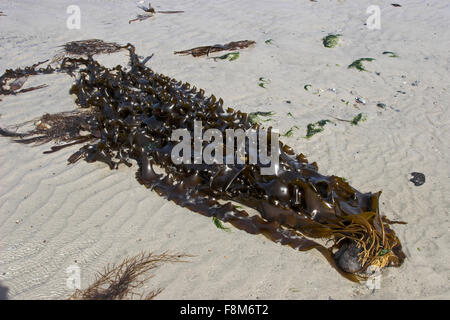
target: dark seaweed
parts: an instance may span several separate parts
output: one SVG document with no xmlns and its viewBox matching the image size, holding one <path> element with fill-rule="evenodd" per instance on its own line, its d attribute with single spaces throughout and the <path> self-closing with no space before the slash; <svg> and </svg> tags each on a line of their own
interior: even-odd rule
<svg viewBox="0 0 450 320">
<path fill-rule="evenodd" d="M 219 44 L 208 46 L 203 46 L 190 49 L 181 51 L 175 51 L 174 54 L 189 55 L 196 57 L 207 55 L 207 56 L 211 53 L 222 51 L 232 50 L 243 49 L 255 44 L 255 41 L 247 40 L 242 40 L 240 41 L 234 41 L 223 45 Z"/>
<path fill-rule="evenodd" d="M 176 143 L 170 139 L 173 129 L 184 128 L 193 131 L 194 120 L 201 120 L 204 129 L 215 128 L 221 130 L 259 128 L 259 124 L 250 124 L 249 114 L 223 107 L 223 100 L 212 95 L 208 98 L 203 90 L 153 71 L 141 62 L 135 52 L 135 47 L 130 44 L 123 47 L 129 50 L 131 66 L 126 70 L 119 65 L 114 68 L 106 68 L 92 58 L 64 58 L 59 68 L 53 72 L 77 73 L 76 80 L 69 92 L 76 96 L 76 104 L 84 111 L 81 123 L 67 126 L 70 135 L 58 134 L 58 139 L 68 144 L 55 146 L 59 148 L 88 140 L 86 144 L 68 158 L 68 163 L 72 164 L 83 158 L 87 162 L 104 162 L 112 169 L 117 169 L 121 163 L 131 166 L 134 159 L 138 165 L 136 176 L 139 183 L 181 206 L 209 217 L 215 217 L 251 234 L 261 234 L 273 241 L 300 251 L 317 249 L 340 274 L 353 281 L 358 281 L 358 275 L 372 265 L 381 267 L 401 265 L 405 257 L 399 240 L 389 225 L 393 222 L 380 215 L 378 203 L 381 192 L 373 193 L 361 193 L 337 176 L 327 176 L 320 174 L 316 163 L 308 163 L 303 154 L 296 154 L 292 148 L 280 142 L 279 166 L 276 175 L 260 175 L 261 165 L 175 164 L 171 161 L 171 151 Z M 356 271 L 346 272 L 333 254 L 345 244 L 359 247 L 358 257 L 354 257 L 359 265 Z M 236 202 L 257 210 L 260 215 L 252 215 L 228 202 L 221 204 L 219 200 Z M 0 79 L 23 72 L 8 70 Z M 19 141 L 33 132 L 13 135 Z M 318 244 L 314 239 L 330 239 L 327 245 Z M 160 167 L 166 174 L 157 174 L 153 169 L 154 165 Z M 29 68 L 26 74 L 41 73 L 35 68 Z M 8 131 L 2 130 L 0 134 L 8 136 Z"/>
</svg>

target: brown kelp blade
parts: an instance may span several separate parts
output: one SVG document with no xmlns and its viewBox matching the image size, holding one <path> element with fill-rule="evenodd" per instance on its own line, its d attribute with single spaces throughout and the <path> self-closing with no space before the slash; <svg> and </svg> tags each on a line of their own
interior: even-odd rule
<svg viewBox="0 0 450 320">
<path fill-rule="evenodd" d="M 228 50 L 232 50 L 243 49 L 255 44 L 255 41 L 249 40 L 242 40 L 240 41 L 234 41 L 223 45 L 219 44 L 207 46 L 203 46 L 190 49 L 181 51 L 175 51 L 174 54 L 187 55 L 191 55 L 195 57 L 199 57 L 204 55 L 208 55 L 211 53 Z"/>
</svg>

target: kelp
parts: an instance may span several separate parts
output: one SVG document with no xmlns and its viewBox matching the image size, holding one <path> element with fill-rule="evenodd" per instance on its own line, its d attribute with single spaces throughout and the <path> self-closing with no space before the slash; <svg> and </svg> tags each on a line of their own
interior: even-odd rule
<svg viewBox="0 0 450 320">
<path fill-rule="evenodd" d="M 75 41 L 69 42 L 62 46 L 66 54 L 71 55 L 82 55 L 89 56 L 87 55 L 105 54 L 109 54 L 117 52 L 123 48 L 122 46 L 114 42 L 106 42 L 102 40 L 96 39 L 90 39 L 86 40 Z"/>
<path fill-rule="evenodd" d="M 365 61 L 366 61 L 370 62 L 376 60 L 373 58 L 361 58 L 357 60 L 356 60 L 349 65 L 348 67 L 349 69 L 354 68 L 360 71 L 367 71 L 364 66 L 363 63 Z"/>
<path fill-rule="evenodd" d="M 239 41 L 235 41 L 224 44 L 219 44 L 207 46 L 196 47 L 191 49 L 179 51 L 175 51 L 174 54 L 187 55 L 191 55 L 195 57 L 198 57 L 206 55 L 207 57 L 211 53 L 223 51 L 242 49 L 246 48 L 256 43 L 255 41 L 249 40 L 241 40 Z"/>
<path fill-rule="evenodd" d="M 189 257 L 186 255 L 172 255 L 165 253 L 161 254 L 147 253 L 143 252 L 135 256 L 125 258 L 120 264 L 105 267 L 104 271 L 97 274 L 93 283 L 84 289 L 78 289 L 67 299 L 72 300 L 117 300 L 134 299 L 138 298 L 146 300 L 151 300 L 163 291 L 160 287 L 144 295 L 137 292 L 153 275 L 147 274 L 152 270 L 158 268 L 161 264 L 169 262 L 185 262 L 184 258 Z"/>
<path fill-rule="evenodd" d="M 340 34 L 330 34 L 328 35 L 322 39 L 324 47 L 329 48 L 334 48 L 339 42 L 339 37 L 343 35 Z"/>
<path fill-rule="evenodd" d="M 171 14 L 184 13 L 184 11 L 176 10 L 178 11 L 172 11 L 168 10 L 162 11 L 156 11 L 151 5 L 151 3 L 149 3 L 148 7 L 141 5 L 137 6 L 146 13 L 143 14 L 138 14 L 135 19 L 133 19 L 129 20 L 129 24 L 136 21 L 142 21 L 152 17 L 156 14 L 155 13 Z"/>
<path fill-rule="evenodd" d="M 91 57 L 85 58 L 64 58 L 56 72 L 64 72 L 76 76 L 75 81 L 69 92 L 75 96 L 79 110 L 85 110 L 83 121 L 74 127 L 68 124 L 69 135 L 57 134 L 66 144 L 56 145 L 54 151 L 84 139 L 89 140 L 67 159 L 70 165 L 82 159 L 89 163 L 98 161 L 106 164 L 112 169 L 117 169 L 120 164 L 132 166 L 131 159 L 138 163 L 136 177 L 139 183 L 176 204 L 208 217 L 214 217 L 250 234 L 260 234 L 275 242 L 302 251 L 317 249 L 342 276 L 357 282 L 369 266 L 401 266 L 405 257 L 399 240 L 389 225 L 395 223 L 379 213 L 379 199 L 381 192 L 363 194 L 337 176 L 320 175 L 316 162 L 309 163 L 303 154 L 296 154 L 292 148 L 279 141 L 279 163 L 275 175 L 261 175 L 262 164 L 195 164 L 191 156 L 191 164 L 174 164 L 171 160 L 171 152 L 177 142 L 170 140 L 173 129 L 185 128 L 193 132 L 194 120 L 200 120 L 204 129 L 216 128 L 223 132 L 227 129 L 258 129 L 261 125 L 249 122 L 249 114 L 222 106 L 224 102 L 213 95 L 207 97 L 204 90 L 155 72 L 146 66 L 136 55 L 134 46 L 128 44 L 124 47 L 130 52 L 130 64 L 126 70 L 119 65 L 113 68 L 105 67 Z M 245 210 L 237 208 L 233 202 L 256 210 L 259 214 L 250 214 Z M 40 73 L 34 68 L 30 68 L 27 73 Z M 162 174 L 154 171 L 154 166 L 160 167 Z M 8 136 L 8 131 L 3 130 L 0 134 Z M 325 245 L 317 241 L 328 240 Z M 13 136 L 17 141 L 21 136 Z M 8 75 L 16 72 L 9 70 Z M 30 136 L 31 132 L 22 135 Z"/>
<path fill-rule="evenodd" d="M 22 68 L 18 68 L 14 70 L 8 68 L 0 78 L 0 95 L 15 95 L 36 90 L 47 87 L 48 85 L 44 84 L 37 86 L 21 89 L 29 77 L 40 74 L 47 74 L 55 72 L 55 71 L 51 66 L 47 66 L 47 68 L 41 68 L 37 69 L 37 67 L 49 61 L 45 60 L 46 61 L 39 62 L 29 67 Z"/>
</svg>

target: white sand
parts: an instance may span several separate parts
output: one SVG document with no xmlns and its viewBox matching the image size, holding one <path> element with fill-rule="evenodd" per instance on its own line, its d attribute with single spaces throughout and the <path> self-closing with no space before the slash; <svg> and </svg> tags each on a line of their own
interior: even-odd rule
<svg viewBox="0 0 450 320">
<path fill-rule="evenodd" d="M 81 7 L 81 30 L 68 30 L 66 8 L 75 1 L 1 0 L 0 8 L 7 16 L 0 16 L 0 70 L 29 65 L 50 57 L 67 41 L 95 38 L 122 43 L 134 43 L 140 55 L 155 54 L 148 64 L 156 71 L 196 85 L 224 99 L 226 105 L 245 111 L 276 111 L 271 124 L 283 133 L 294 125 L 299 126 L 292 137 L 282 139 L 313 161 L 317 161 L 321 172 L 345 177 L 362 192 L 383 190 L 380 210 L 391 219 L 405 220 L 409 224 L 393 226 L 403 244 L 407 259 L 402 267 L 384 270 L 380 289 L 374 291 L 344 279 L 315 251 L 302 253 L 235 229 L 228 233 L 217 229 L 211 220 L 167 201 L 141 186 L 134 178 L 135 168 L 124 167 L 112 172 L 103 164 L 82 162 L 67 167 L 66 160 L 76 147 L 48 155 L 41 154 L 49 145 L 33 147 L 16 144 L 5 138 L 0 139 L 0 285 L 8 287 L 10 299 L 63 299 L 72 292 L 66 287 L 66 269 L 76 261 L 82 272 L 82 286 L 87 286 L 99 269 L 142 250 L 180 252 L 194 255 L 190 263 L 165 265 L 158 269 L 147 288 L 164 287 L 159 299 L 329 299 L 397 299 L 414 298 L 449 299 L 449 191 L 450 61 L 450 5 L 448 1 L 398 0 L 404 7 L 396 8 L 383 1 L 318 0 L 250 1 L 165 0 L 152 3 L 159 10 L 186 10 L 182 15 L 159 15 L 143 22 L 127 23 L 139 12 L 134 1 L 104 0 L 76 1 Z M 2 97 L 0 123 L 2 127 L 50 113 L 74 109 L 74 97 L 67 94 L 72 80 L 64 74 L 30 78 L 24 87 L 47 83 L 48 88 L 15 96 Z M 173 55 L 173 50 L 245 39 L 256 40 L 256 47 L 242 50 L 239 59 L 233 62 Z M 362 111 L 368 119 L 356 127 L 342 121 L 327 125 L 324 131 L 308 140 L 304 139 L 307 124 L 334 116 L 350 120 Z M 381 6 L 381 30 L 370 30 L 365 26 L 367 6 L 374 4 Z M 342 44 L 334 49 L 323 48 L 321 38 L 331 32 L 343 33 Z M 365 65 L 370 73 L 347 69 L 348 64 L 363 56 L 377 59 Z M 413 170 L 426 174 L 426 183 L 418 188 L 408 181 Z M 258 77 L 271 79 L 266 90 L 258 86 Z M 123 54 L 103 58 L 109 62 L 125 61 Z M 352 106 L 356 97 L 363 97 L 368 104 Z M 382 51 L 395 51 L 401 58 L 388 58 Z M 385 111 L 376 106 L 379 101 L 389 106 Z M 305 84 L 313 84 L 309 92 L 302 89 Z M 273 45 L 264 44 L 266 39 L 273 39 Z"/>
</svg>

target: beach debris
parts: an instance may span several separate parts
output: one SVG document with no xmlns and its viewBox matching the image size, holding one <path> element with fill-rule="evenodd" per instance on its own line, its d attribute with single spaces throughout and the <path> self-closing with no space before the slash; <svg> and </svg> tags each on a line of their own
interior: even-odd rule
<svg viewBox="0 0 450 320">
<path fill-rule="evenodd" d="M 411 175 L 413 176 L 409 181 L 413 182 L 415 186 L 420 186 L 424 184 L 425 182 L 425 175 L 423 173 L 417 172 L 412 172 Z"/>
<path fill-rule="evenodd" d="M 354 125 L 359 125 L 357 124 L 361 121 L 366 121 L 367 119 L 367 117 L 361 113 L 360 113 L 357 115 L 351 120 L 351 124 Z"/>
<path fill-rule="evenodd" d="M 360 97 L 358 97 L 354 100 L 358 103 L 366 105 L 364 104 L 366 104 L 366 100 Z"/>
<path fill-rule="evenodd" d="M 181 206 L 208 217 L 214 216 L 238 229 L 255 235 L 260 233 L 272 241 L 301 251 L 317 249 L 342 276 L 356 282 L 364 278 L 364 271 L 372 265 L 382 268 L 389 266 L 400 266 L 405 258 L 400 241 L 390 226 L 394 222 L 381 215 L 378 208 L 380 193 L 361 193 L 334 175 L 323 175 L 318 172 L 318 166 L 315 162 L 309 163 L 303 154 L 295 154 L 294 149 L 280 142 L 283 151 L 279 155 L 276 174 L 262 175 L 263 164 L 203 164 L 197 167 L 170 162 L 172 150 L 179 144 L 171 139 L 174 128 L 190 129 L 200 117 L 204 130 L 219 129 L 224 136 L 226 130 L 245 130 L 261 128 L 258 124 L 250 124 L 247 113 L 224 107 L 224 102 L 213 95 L 206 97 L 203 90 L 156 72 L 144 65 L 136 53 L 134 45 L 128 44 L 129 58 L 129 69 L 118 66 L 110 68 L 91 58 L 66 58 L 54 72 L 74 74 L 76 80 L 70 90 L 79 109 L 86 109 L 87 125 L 68 126 L 69 130 L 78 130 L 80 139 L 84 136 L 88 141 L 68 158 L 68 163 L 73 164 L 82 159 L 89 163 L 101 162 L 116 170 L 123 164 L 130 166 L 137 162 L 136 178 L 139 183 L 159 195 Z M 345 244 L 362 249 L 356 256 L 349 255 L 360 265 L 355 272 L 346 272 L 335 258 L 336 252 Z M 15 133 L 3 130 L 0 134 L 16 139 L 26 133 Z M 235 208 L 231 200 L 256 211 L 251 213 Z M 48 152 L 53 152 L 72 144 L 56 145 Z M 21 76 L 40 71 L 28 68 Z M 317 124 L 322 127 L 330 120 L 320 120 Z M 390 249 L 389 253 L 379 256 L 380 251 Z M 8 72 L 16 75 L 17 69 Z M 65 137 L 63 132 L 56 137 Z M 194 153 L 189 159 L 193 163 Z M 109 296 L 101 292 L 99 296 Z"/>
<path fill-rule="evenodd" d="M 394 58 L 400 57 L 398 55 L 393 52 L 389 51 L 385 51 L 384 50 L 383 55 L 389 55 L 389 57 Z"/>
<path fill-rule="evenodd" d="M 233 61 L 239 58 L 240 53 L 238 52 L 230 52 L 232 53 L 227 53 L 221 56 L 217 57 L 210 57 L 216 61 L 218 60 L 216 59 L 224 60 Z"/>
<path fill-rule="evenodd" d="M 331 117 L 339 121 L 347 122 L 352 124 L 353 125 L 358 125 L 358 123 L 362 121 L 366 121 L 367 119 L 367 118 L 364 114 L 360 113 L 359 114 L 355 116 L 352 120 L 348 120 L 336 117 L 330 115 L 330 117 Z"/>
<path fill-rule="evenodd" d="M 393 5 L 391 6 L 398 7 L 402 7 L 400 4 L 394 3 L 390 5 Z"/>
<path fill-rule="evenodd" d="M 8 16 L 2 12 L 4 11 L 0 11 L 0 16 Z"/>
<path fill-rule="evenodd" d="M 181 51 L 175 51 L 174 54 L 187 55 L 191 55 L 195 57 L 205 56 L 203 55 L 209 56 L 209 54 L 214 52 L 223 51 L 243 49 L 249 47 L 257 42 L 250 40 L 241 40 L 239 41 L 235 41 L 224 44 L 219 44 L 208 46 L 203 46 L 190 49 Z"/>
<path fill-rule="evenodd" d="M 231 232 L 231 229 L 228 227 L 224 227 L 222 224 L 222 223 L 217 217 L 213 216 L 212 219 L 216 227 L 227 232 Z"/>
<path fill-rule="evenodd" d="M 11 82 L 9 85 L 10 90 L 11 90 L 15 91 L 21 89 L 24 84 L 27 81 L 28 77 L 29 76 L 22 76 L 24 77 L 20 77 Z"/>
<path fill-rule="evenodd" d="M 291 137 L 293 134 L 295 129 L 299 129 L 299 127 L 295 125 L 296 126 L 291 127 L 287 132 L 282 135 L 282 136 L 287 137 Z"/>
<path fill-rule="evenodd" d="M 291 112 L 288 112 L 287 115 L 293 118 L 295 118 Z"/>
<path fill-rule="evenodd" d="M 269 45 L 274 44 L 272 43 L 273 39 L 267 39 L 266 41 L 265 39 L 265 43 Z"/>
<path fill-rule="evenodd" d="M 368 71 L 364 68 L 363 64 L 363 61 L 367 61 L 370 62 L 376 60 L 373 58 L 361 58 L 357 60 L 356 60 L 349 65 L 348 68 L 354 68 L 360 71 Z"/>
<path fill-rule="evenodd" d="M 386 109 L 386 104 L 384 103 L 377 103 L 377 107 L 384 109 Z"/>
<path fill-rule="evenodd" d="M 21 89 L 29 76 L 40 74 L 51 73 L 55 71 L 49 66 L 46 68 L 40 68 L 36 70 L 37 67 L 48 61 L 49 60 L 44 60 L 46 61 L 39 62 L 29 67 L 23 68 L 19 68 L 15 70 L 7 69 L 4 74 L 0 76 L 0 96 L 5 95 L 14 95 L 18 94 L 32 91 L 47 87 L 47 84 Z"/>
<path fill-rule="evenodd" d="M 310 86 L 311 87 L 313 86 L 311 84 L 307 84 L 304 86 L 304 90 L 308 91 Z"/>
<path fill-rule="evenodd" d="M 174 255 L 165 253 L 161 254 L 147 253 L 143 252 L 137 255 L 125 258 L 119 265 L 106 266 L 103 272 L 97 273 L 94 282 L 85 289 L 76 289 L 74 293 L 67 300 L 119 300 L 136 299 L 151 300 L 163 291 L 161 287 L 146 294 L 137 292 L 153 275 L 147 274 L 151 271 L 159 267 L 165 263 L 188 262 L 184 259 L 191 256 L 182 254 Z"/>
<path fill-rule="evenodd" d="M 330 48 L 334 48 L 339 42 L 339 37 L 343 35 L 339 34 L 328 34 L 327 36 L 322 39 L 324 47 Z"/>
<path fill-rule="evenodd" d="M 79 55 L 90 56 L 98 54 L 109 54 L 117 52 L 124 47 L 114 42 L 106 42 L 102 40 L 98 39 L 87 39 L 89 40 L 72 41 L 67 43 L 62 46 L 66 54 L 75 55 Z"/>
<path fill-rule="evenodd" d="M 291 101 L 289 100 L 284 101 L 288 104 L 291 104 Z"/>
<path fill-rule="evenodd" d="M 263 117 L 269 117 L 275 114 L 275 113 L 271 111 L 267 112 L 263 112 L 259 111 L 260 112 L 252 112 L 248 114 L 248 121 L 252 124 L 260 124 L 260 123 L 269 121 L 272 119 L 261 119 L 260 116 Z"/>
<path fill-rule="evenodd" d="M 154 13 L 171 14 L 184 13 L 184 11 L 178 11 L 180 10 L 174 11 L 157 11 L 151 6 L 150 2 L 148 6 L 142 5 L 145 2 L 143 1 L 140 2 L 141 4 L 137 6 L 146 13 L 142 14 L 138 14 L 135 19 L 133 19 L 129 20 L 129 24 L 136 21 L 142 21 L 152 17 L 156 14 Z"/>
<path fill-rule="evenodd" d="M 332 122 L 329 120 L 320 120 L 315 123 L 311 123 L 307 125 L 307 129 L 306 138 L 310 138 L 314 135 L 323 131 L 324 130 L 324 126 L 329 122 Z"/>
<path fill-rule="evenodd" d="M 410 84 L 413 86 L 418 86 L 420 82 L 421 81 L 416 80 Z"/>
<path fill-rule="evenodd" d="M 266 85 L 270 83 L 270 80 L 263 77 L 260 77 L 258 81 L 259 81 L 258 84 L 260 87 L 265 88 L 266 88 Z"/>
</svg>

